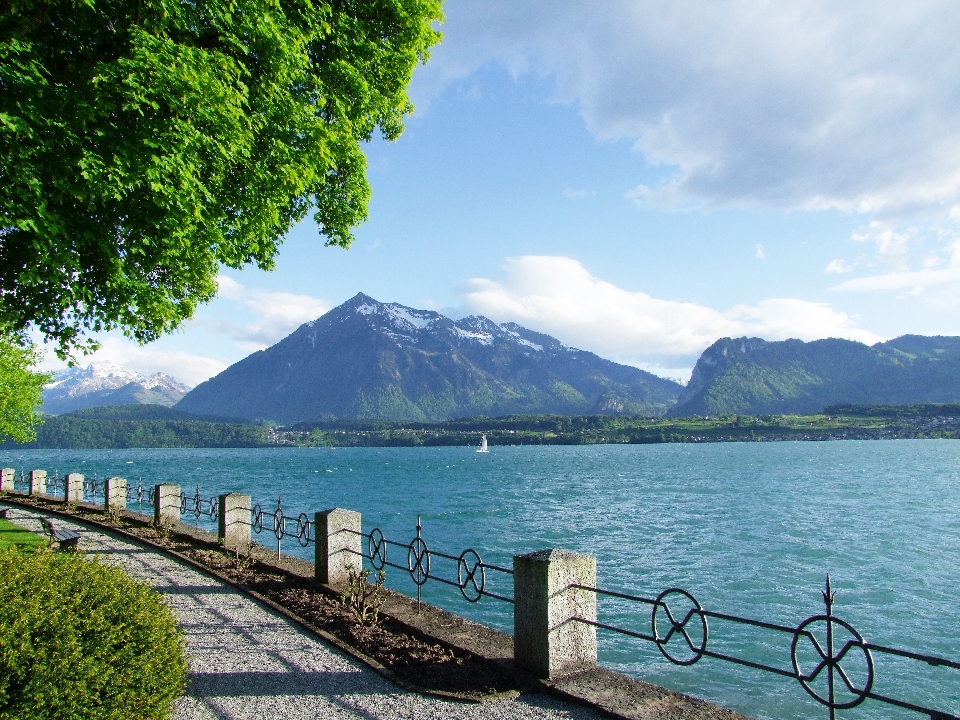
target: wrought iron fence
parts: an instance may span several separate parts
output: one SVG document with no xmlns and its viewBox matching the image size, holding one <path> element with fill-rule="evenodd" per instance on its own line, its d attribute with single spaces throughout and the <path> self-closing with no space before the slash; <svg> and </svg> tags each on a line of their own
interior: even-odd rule
<svg viewBox="0 0 960 720">
<path fill-rule="evenodd" d="M 513 570 L 483 562 L 479 554 L 470 547 L 457 556 L 437 551 L 431 551 L 422 535 L 422 521 L 418 515 L 415 537 L 406 544 L 387 539 L 380 528 L 376 527 L 368 533 L 357 533 L 366 540 L 367 550 L 363 555 L 377 572 L 388 566 L 408 572 L 417 589 L 418 610 L 421 603 L 421 589 L 430 579 L 458 588 L 461 594 L 468 602 L 475 603 L 482 597 L 489 597 L 512 604 L 515 599 L 486 589 L 486 571 L 490 570 L 512 576 Z M 456 581 L 433 572 L 433 557 L 456 563 Z M 395 547 L 406 551 L 406 564 L 402 565 L 391 561 L 388 556 L 388 547 Z"/>
<path fill-rule="evenodd" d="M 651 606 L 649 632 L 639 631 L 579 617 L 575 621 L 631 637 L 654 643 L 666 659 L 675 665 L 690 666 L 707 657 L 795 679 L 810 696 L 828 709 L 830 720 L 835 720 L 836 711 L 855 707 L 869 699 L 927 715 L 932 720 L 960 720 L 959 716 L 880 693 L 875 688 L 877 679 L 874 654 L 884 654 L 960 671 L 960 663 L 944 658 L 868 643 L 852 625 L 833 614 L 835 595 L 827 575 L 826 588 L 822 593 L 826 613 L 812 615 L 795 626 L 776 624 L 704 609 L 692 594 L 680 588 L 670 588 L 651 598 L 582 585 L 572 587 L 608 597 L 631 601 Z M 772 665 L 710 649 L 709 619 L 719 620 L 783 634 L 789 637 L 789 665 Z"/>
<path fill-rule="evenodd" d="M 145 503 L 152 508 L 155 504 L 155 486 L 144 487 L 142 481 L 142 477 L 138 477 L 138 482 L 136 487 L 128 484 L 126 490 L 126 498 L 127 504 L 136 501 L 138 506 L 138 510 L 142 512 L 142 507 Z"/>
<path fill-rule="evenodd" d="M 104 483 L 98 479 L 98 476 L 95 472 L 92 478 L 84 476 L 83 487 L 83 494 L 84 498 L 103 498 L 104 494 Z"/>
<path fill-rule="evenodd" d="M 217 496 L 212 496 L 208 498 L 203 497 L 200 492 L 200 487 L 197 483 L 194 496 L 189 496 L 181 491 L 180 496 L 180 515 L 192 514 L 197 522 L 201 516 L 205 516 L 212 522 L 216 522 L 218 518 L 219 508 L 219 501 Z"/>
<path fill-rule="evenodd" d="M 278 497 L 276 509 L 272 512 L 265 512 L 260 504 L 256 504 L 251 511 L 251 530 L 259 535 L 264 529 L 264 518 L 269 518 L 269 527 L 276 538 L 278 558 L 281 552 L 281 542 L 284 537 L 295 537 L 302 547 L 306 547 L 310 544 L 315 542 L 315 522 L 310 520 L 306 513 L 301 513 L 295 518 L 286 516 L 282 508 L 282 497 Z M 288 526 L 291 522 L 295 529 L 291 531 Z"/>
</svg>

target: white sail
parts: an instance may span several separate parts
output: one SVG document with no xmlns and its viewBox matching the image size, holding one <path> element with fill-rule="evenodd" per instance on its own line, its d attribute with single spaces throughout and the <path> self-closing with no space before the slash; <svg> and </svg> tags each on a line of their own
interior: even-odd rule
<svg viewBox="0 0 960 720">
<path fill-rule="evenodd" d="M 481 434 L 481 442 L 479 447 L 476 452 L 481 453 L 485 453 L 489 452 L 488 447 L 487 439 L 485 434 Z"/>
</svg>

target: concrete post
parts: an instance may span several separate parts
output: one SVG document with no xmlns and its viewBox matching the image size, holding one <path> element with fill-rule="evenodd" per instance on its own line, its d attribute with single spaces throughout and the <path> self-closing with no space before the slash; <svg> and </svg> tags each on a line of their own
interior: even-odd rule
<svg viewBox="0 0 960 720">
<path fill-rule="evenodd" d="M 84 489 L 84 475 L 79 473 L 68 473 L 64 479 L 64 498 L 66 503 L 78 503 L 83 501 Z"/>
<path fill-rule="evenodd" d="M 31 471 L 29 477 L 30 487 L 30 495 L 35 496 L 46 495 L 47 473 L 45 470 L 36 469 Z"/>
<path fill-rule="evenodd" d="M 515 664 L 541 678 L 553 678 L 595 666 L 597 662 L 597 639 L 595 627 L 571 620 L 576 617 L 597 621 L 596 593 L 569 587 L 573 585 L 596 586 L 596 557 L 562 550 L 551 549 L 514 557 L 514 572 Z"/>
<path fill-rule="evenodd" d="M 127 479 L 119 477 L 107 477 L 104 482 L 104 508 L 106 512 L 124 512 L 126 509 L 127 497 Z"/>
<path fill-rule="evenodd" d="M 3 468 L 0 471 L 0 492 L 11 492 L 15 490 L 15 470 L 12 468 Z"/>
<path fill-rule="evenodd" d="M 315 513 L 315 577 L 319 582 L 331 585 L 338 585 L 346 582 L 350 569 L 359 574 L 362 568 L 361 514 L 356 512 L 338 508 Z"/>
<path fill-rule="evenodd" d="M 180 491 L 180 486 L 175 484 L 157 484 L 155 488 L 154 520 L 157 525 L 174 525 L 180 522 L 180 504 L 181 500 Z"/>
<path fill-rule="evenodd" d="M 245 549 L 251 545 L 251 496 L 235 493 L 219 495 L 218 530 L 218 539 L 224 547 Z"/>
</svg>

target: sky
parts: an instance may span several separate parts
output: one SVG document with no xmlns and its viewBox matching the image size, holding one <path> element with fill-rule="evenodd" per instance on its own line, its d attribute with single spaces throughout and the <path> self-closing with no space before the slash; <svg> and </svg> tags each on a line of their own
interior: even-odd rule
<svg viewBox="0 0 960 720">
<path fill-rule="evenodd" d="M 756 336 L 771 340 L 843 337 L 871 344 L 905 334 L 960 335 L 960 42 L 960 4 L 953 2 L 694 0 L 682 3 L 647 0 L 447 0 L 442 42 L 409 87 L 416 109 L 397 142 L 373 141 L 365 146 L 373 195 L 369 217 L 350 250 L 326 247 L 310 219 L 287 235 L 274 272 L 222 270 L 219 295 L 179 331 L 143 348 L 115 333 L 101 335 L 102 350 L 79 361 L 108 360 L 145 374 L 161 371 L 194 386 L 359 293 L 457 318 L 476 313 L 550 334 L 569 345 L 667 377 L 687 380 L 700 353 L 720 337 Z M 44 368 L 62 367 L 48 351 Z"/>
</svg>

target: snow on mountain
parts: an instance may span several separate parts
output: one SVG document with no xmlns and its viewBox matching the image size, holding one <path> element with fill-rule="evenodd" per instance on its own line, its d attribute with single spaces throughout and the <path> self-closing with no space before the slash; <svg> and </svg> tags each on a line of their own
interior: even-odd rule
<svg viewBox="0 0 960 720">
<path fill-rule="evenodd" d="M 499 324 L 483 316 L 470 316 L 454 321 L 436 312 L 416 309 L 394 303 L 382 303 L 361 294 L 341 306 L 345 311 L 340 318 L 340 322 L 348 322 L 353 315 L 364 316 L 384 334 L 401 346 L 406 342 L 417 344 L 420 336 L 425 333 L 429 334 L 439 329 L 444 329 L 459 339 L 489 347 L 496 341 L 511 343 L 536 352 L 543 352 L 544 345 L 523 336 L 523 333 L 539 335 L 513 323 Z M 540 336 L 548 339 L 552 350 L 567 349 L 561 342 L 547 336 Z M 313 327 L 317 321 L 312 321 L 308 326 Z"/>
<path fill-rule="evenodd" d="M 136 372 L 126 369 L 107 361 L 90 362 L 87 368 L 72 367 L 57 373 L 52 382 L 45 387 L 47 391 L 58 389 L 57 395 L 63 395 L 69 397 L 75 397 L 92 392 L 107 390 L 118 389 L 132 382 L 139 382 L 142 378 Z"/>
<path fill-rule="evenodd" d="M 147 377 L 107 361 L 91 362 L 86 368 L 73 367 L 57 373 L 51 382 L 47 384 L 42 394 L 44 413 L 61 414 L 84 408 L 104 405 L 145 403 L 172 406 L 191 389 L 171 377 L 159 372 Z"/>
</svg>

